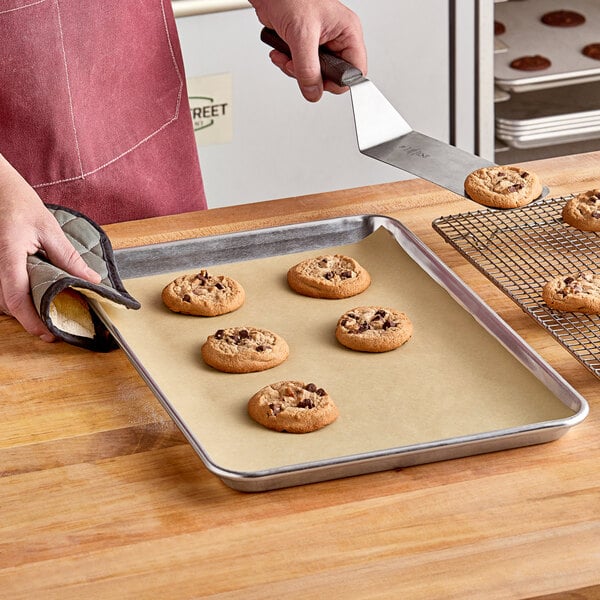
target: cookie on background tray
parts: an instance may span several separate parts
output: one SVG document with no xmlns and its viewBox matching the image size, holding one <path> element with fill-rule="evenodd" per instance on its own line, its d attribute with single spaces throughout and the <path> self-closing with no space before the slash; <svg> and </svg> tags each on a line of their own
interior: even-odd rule
<svg viewBox="0 0 600 600">
<path fill-rule="evenodd" d="M 587 231 L 600 232 L 600 189 L 594 189 L 581 193 L 567 201 L 562 210 L 562 218 L 564 222 L 582 231 Z"/>
<path fill-rule="evenodd" d="M 512 60 L 509 66 L 514 69 L 524 71 L 538 71 L 547 69 L 552 66 L 552 62 L 547 57 L 537 54 L 539 55 L 529 55 L 521 56 Z"/>
<path fill-rule="evenodd" d="M 413 326 L 408 316 L 404 313 L 394 309 L 377 306 L 361 306 L 346 312 L 339 318 L 335 331 L 336 339 L 343 345 L 353 350 L 374 353 L 391 351 L 401 346 L 411 338 L 413 333 Z"/>
<path fill-rule="evenodd" d="M 308 433 L 322 428 L 330 424 L 338 418 L 339 412 L 334 402 L 327 392 L 313 383 L 306 383 L 299 381 L 281 381 L 264 387 L 254 394 L 248 402 L 248 413 L 252 419 L 261 425 L 269 429 L 280 432 L 297 433 Z"/>
<path fill-rule="evenodd" d="M 569 10 L 561 9 L 559 10 L 551 11 L 543 14 L 540 20 L 546 25 L 553 27 L 574 27 L 582 25 L 587 21 L 584 15 L 575 11 Z"/>
<path fill-rule="evenodd" d="M 266 370 L 277 366 L 286 360 L 289 355 L 289 348 L 287 342 L 279 335 L 266 329 L 251 327 L 232 327 L 218 330 L 213 334 L 209 336 L 201 348 L 201 355 L 205 363 L 218 370 L 229 373 L 248 373 Z"/>
<path fill-rule="evenodd" d="M 369 287 L 371 280 L 369 273 L 353 258 L 338 254 L 333 255 L 323 255 L 306 259 L 290 268 L 287 274 L 287 278 L 290 288 L 300 294 L 314 298 L 339 299 L 350 297 L 359 294 Z"/>
<path fill-rule="evenodd" d="M 600 275 L 588 271 L 567 275 L 561 275 L 552 279 L 545 284 L 542 291 L 543 300 L 550 308 L 567 312 L 577 312 L 589 314 L 600 314 Z"/>
<path fill-rule="evenodd" d="M 162 299 L 165 306 L 174 312 L 197 316 L 204 316 L 211 317 L 231 312 L 241 307 L 245 299 L 245 291 L 239 282 L 225 275 L 213 275 L 204 269 L 195 274 L 189 274 L 178 277 L 166 286 L 162 292 Z"/>
<path fill-rule="evenodd" d="M 528 204 L 540 196 L 543 188 L 539 179 L 536 174 L 516 166 L 492 166 L 479 169 L 468 175 L 464 184 L 465 190 L 471 199 L 486 206 L 502 209 L 517 208 Z"/>
<path fill-rule="evenodd" d="M 600 60 L 600 43 L 594 42 L 596 43 L 591 43 L 584 46 L 582 50 L 581 49 L 582 54 L 592 59 L 596 60 Z"/>
</svg>

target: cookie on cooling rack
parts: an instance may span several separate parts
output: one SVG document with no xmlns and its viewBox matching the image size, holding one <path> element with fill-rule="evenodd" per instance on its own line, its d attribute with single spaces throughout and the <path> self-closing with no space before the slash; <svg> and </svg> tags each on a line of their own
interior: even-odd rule
<svg viewBox="0 0 600 600">
<path fill-rule="evenodd" d="M 542 295 L 544 301 L 550 308 L 567 312 L 577 312 L 589 314 L 600 314 L 600 274 L 589 272 L 580 272 L 574 274 L 557 276 L 546 283 L 543 288 Z"/>
<path fill-rule="evenodd" d="M 567 201 L 562 210 L 562 218 L 564 222 L 582 231 L 587 231 L 600 232 L 600 189 L 593 189 L 582 193 Z"/>
<path fill-rule="evenodd" d="M 539 197 L 542 192 L 542 185 L 536 174 L 516 166 L 492 166 L 479 169 L 468 175 L 464 183 L 465 190 L 471 199 L 479 203 L 493 208 L 508 209 L 524 206 Z"/>
</svg>

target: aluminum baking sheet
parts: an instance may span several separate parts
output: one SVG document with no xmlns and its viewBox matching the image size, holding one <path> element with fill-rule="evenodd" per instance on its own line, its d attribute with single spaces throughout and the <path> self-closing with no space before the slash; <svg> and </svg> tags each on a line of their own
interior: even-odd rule
<svg viewBox="0 0 600 600">
<path fill-rule="evenodd" d="M 600 118 L 596 117 L 582 117 L 582 118 L 565 121 L 557 121 L 553 124 L 539 123 L 521 123 L 513 125 L 509 124 L 500 124 L 496 126 L 496 130 L 517 134 L 534 133 L 539 134 L 550 133 L 558 131 L 568 132 L 569 130 L 581 127 L 592 127 L 600 125 Z"/>
<path fill-rule="evenodd" d="M 398 221 L 380 216 L 359 216 L 120 250 L 115 255 L 127 289 L 142 302 L 141 311 L 128 311 L 98 304 L 96 308 L 135 366 L 210 471 L 233 489 L 255 492 L 550 441 L 561 436 L 588 414 L 585 400 Z M 330 426 L 310 434 L 298 435 L 272 432 L 253 422 L 246 414 L 247 399 L 266 384 L 288 379 L 311 381 L 328 390 L 340 409 L 340 418 Z M 281 365 L 265 372 L 233 375 L 218 372 L 203 364 L 198 350 L 206 337 L 220 328 L 234 325 L 267 327 L 283 336 L 291 347 L 290 357 Z M 179 273 L 205 268 L 235 277 L 246 289 L 246 303 L 236 312 L 212 318 L 192 317 L 171 313 L 160 302 L 161 289 Z M 341 300 L 322 300 L 300 296 L 289 289 L 285 276 L 288 268 L 305 257 L 336 251 L 353 256 L 371 272 L 373 284 L 357 297 Z M 395 307 L 408 313 L 416 329 L 413 338 L 399 350 L 381 354 L 357 353 L 338 345 L 333 332 L 338 318 L 346 309 L 370 304 Z"/>
<path fill-rule="evenodd" d="M 575 123 L 584 120 L 595 120 L 600 121 L 600 107 L 598 100 L 600 93 L 600 83 L 596 82 L 572 86 L 567 86 L 548 91 L 529 92 L 512 96 L 511 101 L 503 103 L 497 106 L 495 112 L 495 122 L 497 126 L 511 127 L 522 129 L 533 127 L 550 127 L 562 124 Z"/>
<path fill-rule="evenodd" d="M 563 206 L 571 196 L 540 200 L 521 208 L 508 211 L 483 210 L 440 218 L 433 223 L 434 228 L 469 261 L 543 327 L 584 366 L 600 379 L 600 316 L 551 310 L 543 301 L 540 291 L 547 281 L 558 275 L 588 270 L 596 270 L 600 260 L 600 237 L 598 233 L 581 231 L 564 223 L 561 216 Z"/>
<path fill-rule="evenodd" d="M 569 84 L 590 82 L 600 80 L 600 61 L 585 56 L 580 52 L 586 44 L 600 42 L 600 2 L 596 0 L 570 0 L 567 4 L 562 0 L 525 0 L 518 2 L 506 2 L 495 6 L 495 20 L 502 22 L 506 28 L 506 32 L 498 37 L 507 47 L 507 51 L 501 54 L 496 54 L 494 60 L 495 84 L 506 91 L 517 92 L 537 90 Z M 547 12 L 564 9 L 573 10 L 586 16 L 586 22 L 581 26 L 563 28 L 544 25 L 540 20 L 541 16 Z M 552 66 L 546 70 L 528 72 L 516 70 L 510 67 L 511 61 L 521 56 L 541 54 L 551 60 Z"/>
<path fill-rule="evenodd" d="M 586 126 L 571 126 L 564 129 L 558 128 L 553 130 L 549 130 L 534 132 L 529 131 L 521 132 L 508 132 L 501 128 L 496 128 L 496 137 L 510 146 L 517 149 L 527 149 L 592 140 L 597 138 L 600 134 L 600 124 Z"/>
</svg>

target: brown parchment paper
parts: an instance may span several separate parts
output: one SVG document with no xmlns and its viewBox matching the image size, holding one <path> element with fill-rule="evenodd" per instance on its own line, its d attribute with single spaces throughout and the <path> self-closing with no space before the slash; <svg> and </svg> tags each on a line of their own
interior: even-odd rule
<svg viewBox="0 0 600 600">
<path fill-rule="evenodd" d="M 211 318 L 173 314 L 161 304 L 161 290 L 180 272 L 125 280 L 126 289 L 143 304 L 140 311 L 122 311 L 109 306 L 103 307 L 137 357 L 215 465 L 234 472 L 253 472 L 383 450 L 564 418 L 574 414 L 509 353 L 410 258 L 386 230 L 381 229 L 355 244 L 208 268 L 213 274 L 224 273 L 238 280 L 246 290 L 246 303 L 234 313 Z M 313 382 L 328 391 L 338 406 L 341 415 L 335 423 L 316 432 L 304 435 L 270 432 L 247 417 L 246 402 L 263 385 L 289 379 Z M 223 374 L 202 363 L 199 346 L 217 329 L 232 326 L 255 326 L 270 329 L 285 337 L 291 349 L 288 361 L 271 370 L 249 374 Z M 373 276 L 370 288 L 356 297 L 340 300 L 320 300 L 297 295 L 286 286 L 287 268 L 309 256 L 335 252 L 350 255 L 359 261 Z M 337 321 L 344 311 L 360 305 L 381 305 L 405 311 L 414 323 L 414 337 L 399 349 L 383 354 L 358 353 L 340 346 L 333 335 Z"/>
</svg>

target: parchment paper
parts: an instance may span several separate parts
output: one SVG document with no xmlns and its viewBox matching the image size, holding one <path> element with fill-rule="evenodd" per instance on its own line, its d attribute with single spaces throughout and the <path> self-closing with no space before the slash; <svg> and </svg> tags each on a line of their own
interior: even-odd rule
<svg viewBox="0 0 600 600">
<path fill-rule="evenodd" d="M 387 231 L 382 228 L 357 244 L 212 267 L 208 271 L 237 278 L 246 290 L 246 303 L 234 313 L 211 318 L 173 314 L 161 304 L 161 289 L 180 273 L 173 273 L 125 280 L 126 289 L 143 304 L 140 311 L 122 311 L 106 306 L 106 312 L 170 403 L 216 466 L 233 472 L 248 473 L 366 453 L 564 418 L 574 414 L 509 353 L 410 258 Z M 326 389 L 339 407 L 340 417 L 330 426 L 309 434 L 278 433 L 265 429 L 247 417 L 246 402 L 261 386 L 288 379 L 312 382 Z M 200 357 L 200 347 L 208 335 L 229 326 L 254 326 L 270 329 L 285 337 L 291 349 L 288 361 L 271 370 L 249 374 L 225 374 L 206 366 Z M 306 257 L 327 253 L 342 253 L 354 257 L 372 274 L 371 288 L 356 297 L 340 300 L 320 300 L 297 295 L 286 286 L 287 269 Z M 362 305 L 381 305 L 405 311 L 414 323 L 414 337 L 399 349 L 383 354 L 356 353 L 339 345 L 333 333 L 338 319 L 346 310 Z"/>
</svg>

